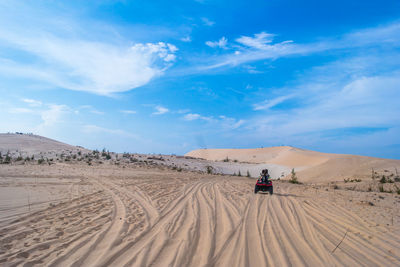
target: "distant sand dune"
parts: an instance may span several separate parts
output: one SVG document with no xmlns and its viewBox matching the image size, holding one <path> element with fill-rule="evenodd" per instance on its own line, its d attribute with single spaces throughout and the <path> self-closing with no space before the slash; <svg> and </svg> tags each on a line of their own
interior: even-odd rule
<svg viewBox="0 0 400 267">
<path fill-rule="evenodd" d="M 289 170 L 294 168 L 298 175 L 300 181 L 319 182 L 325 182 L 338 180 L 342 181 L 344 178 L 355 177 L 363 179 L 371 176 L 372 169 L 377 170 L 382 170 L 387 169 L 394 173 L 396 167 L 400 172 L 400 160 L 394 160 L 377 158 L 351 155 L 323 153 L 286 146 L 274 147 L 251 149 L 201 149 L 192 151 L 186 154 L 187 156 L 214 161 L 222 161 L 226 159 L 262 164 L 275 164 L 280 166 L 280 170 L 285 169 Z M 272 165 L 271 172 L 278 172 Z"/>
<path fill-rule="evenodd" d="M 84 149 L 73 146 L 51 139 L 42 136 L 25 134 L 6 134 L 2 133 L 4 134 L 0 134 L 0 150 L 3 154 L 9 151 L 22 151 L 28 154 L 37 154 L 41 152 L 61 151 L 66 150 L 76 151 L 77 150 L 86 150 Z"/>
</svg>

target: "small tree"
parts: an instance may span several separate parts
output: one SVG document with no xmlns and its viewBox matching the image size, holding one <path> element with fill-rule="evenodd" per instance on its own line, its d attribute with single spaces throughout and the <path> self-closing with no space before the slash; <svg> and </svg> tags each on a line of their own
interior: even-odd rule
<svg viewBox="0 0 400 267">
<path fill-rule="evenodd" d="M 238 176 L 241 176 L 241 171 L 239 169 L 238 174 Z"/>
<path fill-rule="evenodd" d="M 289 182 L 295 184 L 299 184 L 299 182 L 296 175 L 294 168 L 292 168 L 291 175 L 291 180 L 290 178 Z"/>
<path fill-rule="evenodd" d="M 8 154 L 6 154 L 4 159 L 2 163 L 7 164 L 11 163 L 11 158 L 9 154 L 9 152 L 6 153 Z"/>
</svg>

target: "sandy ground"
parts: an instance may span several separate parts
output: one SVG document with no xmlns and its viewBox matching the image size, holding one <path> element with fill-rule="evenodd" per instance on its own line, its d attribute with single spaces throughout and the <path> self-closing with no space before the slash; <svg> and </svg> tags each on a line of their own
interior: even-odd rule
<svg viewBox="0 0 400 267">
<path fill-rule="evenodd" d="M 276 181 L 274 195 L 253 193 L 254 179 L 239 177 L 202 174 L 193 172 L 169 170 L 162 166 L 157 167 L 121 166 L 106 164 L 92 166 L 82 163 L 58 163 L 50 165 L 0 165 L 1 208 L 0 219 L 0 266 L 30 266 L 36 264 L 40 266 L 354 266 L 400 266 L 400 197 L 395 194 L 347 190 L 341 183 L 338 189 L 333 189 L 332 184 L 318 185 L 295 185 Z"/>
</svg>

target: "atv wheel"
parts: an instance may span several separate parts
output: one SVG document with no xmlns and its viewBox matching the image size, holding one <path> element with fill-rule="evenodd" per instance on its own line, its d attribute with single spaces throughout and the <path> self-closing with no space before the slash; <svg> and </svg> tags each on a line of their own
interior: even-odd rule
<svg viewBox="0 0 400 267">
<path fill-rule="evenodd" d="M 259 190 L 258 186 L 256 184 L 254 191 L 255 194 L 257 194 Z"/>
</svg>

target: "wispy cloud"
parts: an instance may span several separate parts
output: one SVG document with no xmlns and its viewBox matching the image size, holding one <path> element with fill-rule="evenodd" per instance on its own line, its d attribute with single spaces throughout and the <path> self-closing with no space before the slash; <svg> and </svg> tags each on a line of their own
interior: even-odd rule
<svg viewBox="0 0 400 267">
<path fill-rule="evenodd" d="M 105 113 L 103 112 L 98 110 L 93 107 L 94 106 L 88 105 L 82 105 L 84 106 L 80 106 L 77 110 L 75 110 L 78 114 L 79 112 L 79 110 L 86 110 L 93 114 L 99 115 L 103 115 Z"/>
<path fill-rule="evenodd" d="M 393 23 L 391 24 L 362 30 L 343 35 L 337 38 L 320 38 L 320 41 L 311 43 L 296 43 L 291 40 L 287 40 L 282 42 L 274 42 L 275 35 L 270 33 L 264 32 L 258 33 L 253 36 L 242 36 L 236 39 L 236 44 L 232 45 L 235 51 L 216 56 L 210 58 L 209 62 L 196 68 L 200 71 L 205 71 L 223 67 L 232 67 L 251 62 L 262 60 L 274 60 L 282 57 L 295 56 L 301 56 L 328 51 L 334 51 L 344 49 L 355 49 L 366 48 L 376 46 L 380 46 L 383 44 L 399 47 L 400 43 L 400 23 Z"/>
<path fill-rule="evenodd" d="M 224 37 L 223 37 L 217 41 L 207 41 L 205 44 L 210 47 L 214 48 L 217 47 L 222 48 L 226 48 L 226 47 L 228 40 Z"/>
<path fill-rule="evenodd" d="M 294 88 L 285 88 L 282 95 L 253 106 L 254 110 L 261 112 L 253 118 L 249 125 L 253 125 L 250 129 L 258 135 L 271 138 L 293 138 L 297 136 L 306 136 L 316 134 L 323 135 L 324 132 L 339 129 L 359 127 L 368 128 L 400 128 L 400 121 L 397 116 L 400 112 L 400 108 L 397 102 L 400 83 L 400 64 L 389 61 L 397 61 L 398 57 L 394 56 L 392 59 L 367 56 L 371 61 L 365 61 L 360 58 L 349 59 L 345 62 L 335 62 L 314 69 L 307 74 L 307 79 L 299 82 Z M 385 63 L 392 64 L 397 64 L 393 71 L 376 74 L 368 74 L 370 69 Z M 270 112 L 269 109 L 289 98 L 297 104 L 293 107 L 288 107 Z M 364 61 L 365 67 L 359 64 Z M 286 92 L 295 91 L 296 94 Z"/>
<path fill-rule="evenodd" d="M 42 105 L 42 102 L 37 100 L 31 99 L 25 99 L 27 98 L 21 100 L 29 105 L 29 106 L 34 107 L 38 107 Z"/>
<path fill-rule="evenodd" d="M 199 114 L 195 113 L 189 113 L 184 116 L 183 117 L 184 120 L 189 121 L 201 120 L 208 121 L 213 121 L 213 118 L 211 117 L 203 116 Z"/>
<path fill-rule="evenodd" d="M 237 119 L 221 115 L 217 117 L 200 115 L 201 114 L 195 113 L 189 113 L 185 115 L 184 114 L 183 119 L 187 121 L 194 121 L 201 120 L 205 122 L 210 123 L 213 125 L 213 129 L 218 131 L 219 130 L 233 130 L 238 128 L 245 124 L 245 120 L 241 119 Z"/>
<path fill-rule="evenodd" d="M 134 110 L 120 110 L 121 113 L 128 114 L 135 114 L 138 113 Z"/>
<path fill-rule="evenodd" d="M 41 111 L 41 117 L 43 121 L 42 125 L 38 126 L 41 127 L 50 126 L 57 123 L 60 123 L 62 118 L 63 114 L 70 112 L 71 110 L 67 105 L 63 105 L 52 104 L 48 105 L 48 109 Z"/>
<path fill-rule="evenodd" d="M 17 57 L 11 58 L 4 55 L 0 56 L 1 65 L 0 71 L 3 75 L 28 78 L 54 87 L 59 87 L 72 90 L 84 91 L 101 95 L 110 95 L 114 93 L 123 92 L 145 85 L 154 78 L 163 74 L 165 70 L 171 66 L 176 59 L 177 47 L 166 42 L 146 43 L 137 42 L 132 44 L 130 40 L 116 42 L 112 39 L 97 38 L 94 33 L 90 35 L 77 22 L 54 20 L 58 23 L 52 23 L 52 19 L 45 17 L 35 19 L 32 25 L 27 26 L 7 15 L 0 22 L 8 26 L 0 28 L 0 46 L 17 52 L 26 57 Z M 96 28 L 84 23 L 86 27 Z"/>
<path fill-rule="evenodd" d="M 201 19 L 204 25 L 210 27 L 214 25 L 215 23 L 215 22 L 205 17 L 202 17 Z"/>
<path fill-rule="evenodd" d="M 179 39 L 183 42 L 187 42 L 188 43 L 192 41 L 191 37 L 190 36 L 186 36 Z"/>
<path fill-rule="evenodd" d="M 277 105 L 282 103 L 287 100 L 294 97 L 296 95 L 292 94 L 287 95 L 281 96 L 275 98 L 269 99 L 267 99 L 260 103 L 254 104 L 253 105 L 253 110 L 267 110 Z"/>
<path fill-rule="evenodd" d="M 155 109 L 156 111 L 151 114 L 155 115 L 161 115 L 169 112 L 169 109 L 162 106 L 156 106 Z"/>
<path fill-rule="evenodd" d="M 273 39 L 275 35 L 273 34 L 268 33 L 264 32 L 260 32 L 262 33 L 255 34 L 254 37 L 245 36 L 241 36 L 241 37 L 236 39 L 236 43 L 237 42 L 243 45 L 251 48 L 262 49 L 267 49 L 269 48 L 269 44 L 272 43 Z"/>
</svg>

